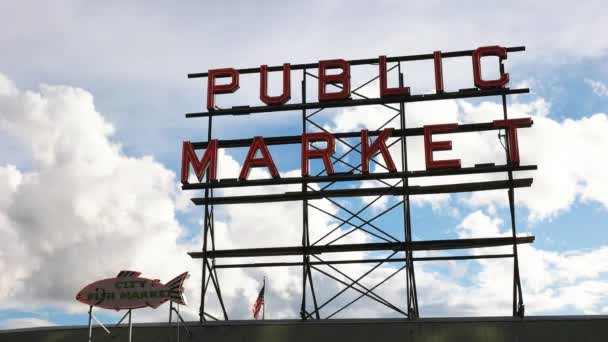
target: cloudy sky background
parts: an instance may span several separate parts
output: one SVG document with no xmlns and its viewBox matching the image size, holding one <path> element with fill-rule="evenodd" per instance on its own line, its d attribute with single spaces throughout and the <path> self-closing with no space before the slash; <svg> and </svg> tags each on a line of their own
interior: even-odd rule
<svg viewBox="0 0 608 342">
<path fill-rule="evenodd" d="M 183 310 L 187 319 L 196 319 L 200 294 L 200 264 L 185 254 L 200 248 L 201 209 L 188 202 L 196 193 L 183 193 L 178 186 L 181 140 L 204 141 L 207 128 L 205 119 L 185 119 L 183 113 L 203 110 L 205 102 L 202 80 L 188 80 L 185 74 L 214 68 L 303 63 L 335 58 L 351 59 L 471 49 L 485 45 L 526 46 L 526 52 L 510 54 L 506 65 L 511 77 L 510 87 L 529 87 L 532 93 L 509 98 L 510 117 L 532 117 L 536 124 L 520 133 L 522 163 L 539 164 L 533 188 L 516 191 L 519 232 L 537 236 L 534 244 L 520 248 L 526 314 L 608 314 L 608 184 L 607 169 L 608 40 L 599 14 L 606 10 L 601 1 L 558 5 L 554 1 L 490 4 L 481 2 L 405 4 L 401 1 L 367 2 L 318 1 L 301 4 L 237 2 L 220 6 L 196 2 L 102 2 L 66 1 L 51 4 L 23 1 L 0 3 L 0 239 L 0 328 L 48 325 L 86 324 L 86 307 L 74 300 L 75 292 L 89 282 L 130 268 L 165 282 L 186 269 L 193 274 L 186 287 L 190 305 Z M 422 316 L 510 315 L 511 264 L 507 261 L 493 261 L 420 264 L 416 270 Z M 412 216 L 416 239 L 498 236 L 510 233 L 505 191 L 416 198 Z M 218 210 L 217 239 L 222 248 L 298 244 L 301 237 L 301 203 L 229 206 Z M 268 278 L 267 318 L 297 318 L 299 309 L 301 269 L 221 271 L 220 279 L 231 318 L 248 318 L 263 275 Z M 406 104 L 408 127 L 450 122 L 486 122 L 502 117 L 499 98 Z M 214 120 L 214 136 L 226 138 L 296 134 L 301 130 L 299 113 L 293 112 Z M 440 156 L 461 158 L 464 166 L 487 162 L 504 163 L 504 154 L 494 134 L 454 135 L 454 151 Z M 321 123 L 335 132 L 378 127 L 391 113 L 380 107 L 328 110 L 318 117 Z M 470 60 L 464 59 L 444 64 L 444 78 L 447 90 L 472 87 Z M 433 88 L 431 64 L 405 64 L 406 81 L 417 94 Z M 256 104 L 257 77 L 243 77 L 239 92 L 218 98 L 218 105 Z M 283 176 L 299 174 L 299 162 L 288 149 L 270 149 Z M 390 316 L 388 311 L 366 300 L 335 317 Z M 221 176 L 236 177 L 245 151 L 222 151 Z M 377 289 L 395 303 L 405 303 L 402 274 Z M 338 224 L 329 216 L 311 211 L 312 235 L 317 237 Z M 318 273 L 315 279 L 321 298 L 329 298 L 340 287 Z M 412 138 L 410 167 L 423 169 L 422 142 Z M 136 321 L 165 320 L 167 309 L 137 311 Z M 395 270 L 385 266 L 373 273 L 366 284 L 373 284 Z M 344 239 L 343 243 L 372 241 L 359 232 Z M 364 82 L 371 69 L 353 75 L 353 88 Z M 391 199 L 373 205 L 376 214 L 396 203 Z M 364 273 L 368 267 L 346 267 L 351 277 Z M 394 227 L 399 217 L 390 215 L 380 223 Z M 356 210 L 366 199 L 343 202 Z M 373 96 L 378 89 L 373 85 L 362 90 Z M 116 319 L 116 313 L 103 313 L 104 320 Z M 317 203 L 328 210 L 337 210 L 324 201 Z M 346 292 L 343 303 L 357 296 Z M 330 306 L 324 311 L 327 316 L 338 307 Z M 294 94 L 299 77 L 292 79 Z M 219 312 L 212 300 L 210 312 Z"/>
</svg>

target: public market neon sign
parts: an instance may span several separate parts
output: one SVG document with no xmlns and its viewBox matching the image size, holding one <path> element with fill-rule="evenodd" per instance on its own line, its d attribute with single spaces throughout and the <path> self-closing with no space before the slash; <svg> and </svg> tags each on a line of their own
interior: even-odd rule
<svg viewBox="0 0 608 342">
<path fill-rule="evenodd" d="M 318 99 L 319 103 L 348 100 L 351 95 L 349 62 L 342 59 L 318 61 Z M 220 143 L 216 138 L 208 142 L 203 156 L 199 159 L 191 142 L 184 140 L 182 149 L 181 182 L 188 185 L 191 166 L 199 182 L 203 182 L 204 177 L 207 173 L 209 181 L 217 181 L 217 153 Z M 301 137 L 301 177 L 309 177 L 309 160 L 321 158 L 328 176 L 334 174 L 331 158 L 335 151 L 335 136 L 327 132 L 304 133 Z M 458 131 L 459 126 L 456 122 L 445 124 L 423 126 L 425 164 L 427 170 L 438 169 L 461 168 L 460 159 L 435 160 L 433 153 L 437 151 L 447 151 L 452 149 L 452 140 L 434 140 L 433 135 L 437 133 L 446 133 Z M 474 86 L 481 90 L 500 89 L 509 83 L 509 75 L 501 68 L 497 79 L 483 79 L 482 74 L 481 61 L 482 57 L 491 56 L 497 57 L 500 61 L 507 59 L 507 49 L 499 46 L 479 47 L 472 52 L 472 67 Z M 369 141 L 369 132 L 365 130 L 360 131 L 361 143 L 361 172 L 369 175 L 369 160 L 379 152 L 389 172 L 398 172 L 385 141 L 394 134 L 393 128 L 386 128 L 379 133 L 373 142 Z M 239 89 L 239 73 L 235 68 L 210 69 L 207 75 L 207 108 L 211 116 L 215 110 L 215 95 L 233 93 Z M 273 178 L 281 178 L 263 137 L 257 135 L 253 139 L 239 175 L 239 181 L 247 181 L 251 168 L 266 168 Z M 268 65 L 261 65 L 259 71 L 260 76 L 259 99 L 269 107 L 285 105 L 291 98 L 291 64 L 285 63 L 282 67 L 282 94 L 271 96 L 268 91 Z M 519 150 L 517 134 L 518 128 L 529 127 L 533 124 L 530 118 L 494 120 L 491 126 L 496 129 L 505 129 L 508 136 L 508 161 L 511 166 L 519 166 Z M 398 98 L 404 100 L 411 96 L 409 86 L 388 87 L 387 56 L 378 56 L 380 99 Z M 444 94 L 442 64 L 442 53 L 436 50 L 433 54 L 435 89 L 436 95 Z M 317 142 L 325 142 L 325 147 L 312 149 L 311 144 Z M 327 85 L 339 85 L 339 91 L 329 91 Z M 229 79 L 228 83 L 219 84 L 218 79 Z M 329 70 L 340 72 L 328 73 Z"/>
</svg>

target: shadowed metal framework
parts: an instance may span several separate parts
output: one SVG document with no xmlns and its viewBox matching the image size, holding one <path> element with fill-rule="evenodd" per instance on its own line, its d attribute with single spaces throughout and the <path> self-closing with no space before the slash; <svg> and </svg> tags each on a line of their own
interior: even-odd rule
<svg viewBox="0 0 608 342">
<path fill-rule="evenodd" d="M 352 143 L 349 138 L 360 137 L 360 132 L 332 133 L 338 141 L 347 146 L 345 150 L 331 156 L 333 165 L 339 165 L 346 170 L 330 175 L 324 170 L 310 176 L 242 181 L 235 179 L 209 180 L 209 174 L 204 182 L 183 185 L 183 190 L 204 190 L 204 197 L 191 199 L 194 203 L 204 207 L 203 243 L 201 251 L 188 253 L 191 257 L 202 259 L 202 278 L 200 312 L 200 321 L 229 319 L 222 295 L 218 270 L 229 268 L 274 267 L 298 266 L 302 268 L 302 295 L 300 313 L 302 320 L 332 318 L 362 298 L 367 298 L 384 306 L 399 316 L 414 319 L 419 317 L 419 310 L 415 266 L 416 262 L 430 261 L 513 258 L 513 316 L 524 317 L 524 306 L 519 271 L 518 244 L 534 242 L 534 236 L 517 237 L 513 189 L 532 186 L 532 178 L 514 179 L 514 172 L 536 170 L 536 165 L 512 165 L 509 156 L 509 137 L 499 131 L 499 138 L 505 149 L 506 165 L 484 164 L 456 169 L 444 169 L 413 171 L 408 169 L 407 137 L 423 136 L 423 127 L 407 127 L 405 103 L 410 102 L 490 96 L 501 96 L 504 117 L 507 121 L 507 95 L 529 93 L 529 89 L 464 89 L 454 92 L 380 98 L 368 98 L 360 90 L 380 77 L 374 77 L 351 91 L 352 99 L 326 102 L 307 102 L 307 82 L 318 78 L 311 70 L 317 69 L 318 64 L 291 65 L 292 70 L 302 70 L 301 103 L 258 107 L 238 106 L 206 112 L 185 114 L 187 118 L 202 117 L 208 120 L 207 142 L 193 142 L 194 149 L 205 149 L 212 138 L 212 117 L 226 115 L 246 115 L 266 112 L 301 111 L 302 134 L 327 131 L 316 119 L 318 113 L 328 108 L 375 105 L 381 105 L 393 113 L 387 121 L 369 132 L 370 137 L 378 136 L 382 130 L 395 121 L 399 120 L 399 127 L 393 131 L 390 147 L 397 146 L 401 157 L 401 171 L 390 173 L 377 154 L 369 161 L 387 172 L 362 174 L 360 164 L 353 163 L 347 157 L 361 152 L 361 143 Z M 511 236 L 467 239 L 413 241 L 410 198 L 415 195 L 480 191 L 506 189 L 509 204 Z M 302 201 L 302 234 L 300 246 L 220 250 L 215 242 L 214 207 L 220 205 L 279 202 Z M 431 185 L 410 185 L 411 178 L 478 174 L 499 173 L 507 176 L 505 180 Z M 214 196 L 214 189 L 289 184 L 301 184 L 301 191 L 258 195 L 228 196 Z M 405 274 L 406 297 L 401 302 L 392 302 L 378 294 L 377 288 L 398 274 Z M 328 215 L 340 224 L 314 241 L 310 237 L 309 210 L 315 210 Z M 431 251 L 466 250 L 512 245 L 511 253 L 495 254 L 473 254 L 414 257 L 415 251 Z M 322 302 L 315 290 L 313 271 L 341 284 L 342 289 Z M 399 86 L 404 86 L 403 61 L 433 60 L 433 54 L 388 57 L 393 66 L 387 70 L 398 74 Z M 403 235 L 396 237 L 378 222 L 384 216 L 399 211 L 403 224 Z M 330 260 L 323 255 L 338 255 L 350 252 L 388 253 L 388 256 L 353 259 Z M 460 125 L 450 133 L 498 130 L 491 122 Z M 372 286 L 364 285 L 364 279 L 380 267 L 391 263 L 391 273 Z M 335 243 L 356 231 L 366 233 L 374 243 L 342 244 Z M 386 209 L 366 219 L 366 214 L 373 213 L 370 207 L 384 196 L 393 196 L 398 200 Z M 264 137 L 266 145 L 301 144 L 301 136 Z M 351 197 L 375 196 L 355 211 L 337 200 L 342 197 Z M 350 276 L 339 266 L 348 264 L 371 264 L 368 271 L 357 277 Z M 249 147 L 253 139 L 219 140 L 219 148 Z M 217 317 L 206 311 L 206 303 L 212 292 L 220 303 L 222 317 Z M 279 262 L 255 262 L 256 257 L 301 256 L 301 261 Z M 361 188 L 345 187 L 354 181 L 374 180 L 379 186 Z M 349 290 L 358 294 L 354 299 L 336 307 L 336 299 Z M 442 58 L 473 56 L 473 51 L 442 52 Z M 377 65 L 378 58 L 349 61 L 350 65 Z M 325 198 L 337 211 L 332 212 L 310 201 Z M 216 263 L 234 257 L 254 259 L 246 263 Z M 260 73 L 260 68 L 238 69 L 239 74 Z M 189 74 L 189 78 L 207 77 L 207 73 Z M 508 52 L 524 51 L 525 47 L 511 47 Z M 282 66 L 273 66 L 268 71 L 282 71 Z M 504 71 L 502 61 L 499 68 Z"/>
</svg>

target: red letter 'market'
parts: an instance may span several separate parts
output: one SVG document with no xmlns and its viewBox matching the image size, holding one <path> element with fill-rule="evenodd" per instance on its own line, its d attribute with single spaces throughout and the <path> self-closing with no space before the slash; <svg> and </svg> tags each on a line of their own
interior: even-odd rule
<svg viewBox="0 0 608 342">
<path fill-rule="evenodd" d="M 523 127 L 528 127 L 532 124 L 532 120 L 529 118 L 523 118 L 519 119 L 497 120 L 493 121 L 493 126 L 497 128 L 505 128 L 507 132 L 508 136 L 509 156 L 511 166 L 519 166 L 520 161 L 519 157 L 517 132 L 516 128 Z"/>
<path fill-rule="evenodd" d="M 249 172 L 252 167 L 267 167 L 269 170 L 273 178 L 278 178 L 280 177 L 277 169 L 273 161 L 269 151 L 261 136 L 254 137 L 246 158 L 243 166 L 239 176 L 239 180 L 243 181 L 247 179 Z M 262 153 L 260 158 L 255 157 L 258 150 Z"/>
<path fill-rule="evenodd" d="M 460 168 L 461 164 L 460 159 L 442 160 L 437 161 L 433 160 L 433 151 L 446 151 L 452 149 L 452 141 L 432 141 L 432 134 L 435 132 L 442 132 L 454 130 L 458 128 L 458 123 L 453 124 L 445 124 L 424 126 L 424 137 L 425 153 L 426 169 L 451 168 Z"/>
<path fill-rule="evenodd" d="M 208 71 L 208 77 L 207 100 L 207 109 L 211 111 L 215 110 L 214 97 L 215 94 L 230 93 L 235 92 L 239 87 L 239 75 L 237 71 L 233 68 L 226 68 L 222 69 L 213 69 Z M 215 82 L 217 78 L 223 78 L 226 77 L 231 77 L 230 83 L 218 85 Z"/>
<path fill-rule="evenodd" d="M 389 172 L 396 172 L 397 170 L 391 157 L 388 149 L 385 143 L 392 133 L 393 129 L 391 128 L 385 128 L 382 132 L 372 144 L 373 145 L 369 146 L 368 137 L 368 130 L 361 130 L 361 138 L 362 150 L 361 155 L 362 173 L 367 174 L 369 173 L 369 159 L 379 150 L 386 164 L 386 166 Z"/>
<path fill-rule="evenodd" d="M 316 158 L 322 158 L 327 174 L 330 175 L 334 173 L 333 166 L 329 157 L 335 152 L 335 138 L 332 134 L 325 132 L 319 132 L 317 133 L 309 133 L 302 135 L 302 143 L 301 152 L 302 162 L 301 173 L 303 177 L 309 176 L 309 159 Z M 316 141 L 325 141 L 327 145 L 326 149 L 310 150 L 310 142 L 314 142 Z"/>
<path fill-rule="evenodd" d="M 209 169 L 209 180 L 216 181 L 217 161 L 216 163 L 217 158 L 218 140 L 212 138 L 209 143 L 203 157 L 199 160 L 190 141 L 183 141 L 182 153 L 181 180 L 181 184 L 188 184 L 189 172 L 189 166 L 192 165 L 199 182 L 202 182 L 204 174 Z"/>
</svg>

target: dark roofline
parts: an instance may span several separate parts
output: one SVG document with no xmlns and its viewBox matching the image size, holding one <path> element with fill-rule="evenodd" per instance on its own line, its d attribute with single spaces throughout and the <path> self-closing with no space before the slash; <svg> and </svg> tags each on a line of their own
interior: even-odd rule
<svg viewBox="0 0 608 342">
<path fill-rule="evenodd" d="M 410 320 L 398 318 L 358 319 L 342 319 L 314 320 L 304 321 L 297 319 L 265 320 L 264 321 L 246 320 L 212 321 L 206 322 L 204 326 L 224 326 L 265 325 L 297 325 L 301 324 L 312 325 L 321 325 L 362 324 L 369 323 L 380 324 L 409 323 L 464 323 L 469 322 L 473 323 L 478 322 L 513 322 L 520 321 L 524 322 L 553 321 L 583 321 L 608 320 L 608 315 L 557 315 L 553 316 L 527 316 L 522 319 L 510 316 L 465 317 L 445 317 L 421 318 L 414 320 Z M 53 331 L 70 330 L 87 329 L 88 325 L 80 325 L 76 326 L 53 326 L 0 330 L 0 334 L 27 332 L 36 331 Z M 167 322 L 151 322 L 147 323 L 134 323 L 132 327 L 159 327 L 168 326 Z M 201 324 L 197 321 L 190 321 L 186 323 L 190 326 L 198 326 Z M 121 324 L 120 327 L 126 327 L 126 324 Z"/>
</svg>

